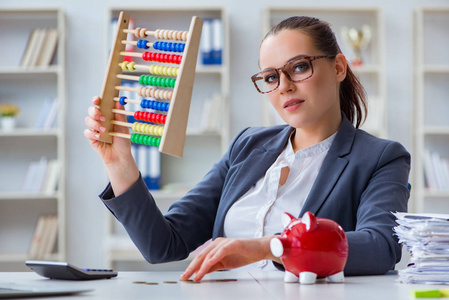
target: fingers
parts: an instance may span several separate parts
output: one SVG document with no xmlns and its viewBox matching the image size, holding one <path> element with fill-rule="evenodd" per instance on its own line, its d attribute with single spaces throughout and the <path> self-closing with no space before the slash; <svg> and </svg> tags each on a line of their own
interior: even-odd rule
<svg viewBox="0 0 449 300">
<path fill-rule="evenodd" d="M 94 97 L 93 97 L 91 101 L 92 101 L 92 102 L 95 106 L 99 106 L 101 101 L 100 97 L 96 96 Z"/>
<path fill-rule="evenodd" d="M 85 129 L 84 132 L 84 136 L 90 140 L 98 140 L 100 138 L 100 134 L 99 133 L 89 129 Z"/>
<path fill-rule="evenodd" d="M 101 124 L 106 120 L 106 119 L 104 115 L 99 111 L 98 106 L 100 103 L 100 98 L 95 96 L 92 100 L 93 106 L 89 107 L 88 110 L 88 114 L 89 116 L 85 118 L 85 124 L 90 128 L 86 130 L 85 129 L 84 134 L 88 139 L 92 139 L 97 140 L 101 137 L 100 136 L 99 132 L 104 132 L 106 131 L 106 127 Z"/>
<path fill-rule="evenodd" d="M 225 267 L 221 261 L 228 253 L 228 247 L 229 243 L 231 243 L 229 239 L 218 238 L 210 244 L 202 251 L 196 256 L 185 271 L 181 276 L 181 280 L 186 280 L 195 274 L 193 281 L 199 281 L 207 274 L 223 268 Z"/>
<path fill-rule="evenodd" d="M 210 244 L 194 258 L 185 271 L 181 276 L 181 280 L 186 280 L 188 279 L 195 273 L 199 270 L 205 259 L 211 248 L 211 244 Z"/>
</svg>

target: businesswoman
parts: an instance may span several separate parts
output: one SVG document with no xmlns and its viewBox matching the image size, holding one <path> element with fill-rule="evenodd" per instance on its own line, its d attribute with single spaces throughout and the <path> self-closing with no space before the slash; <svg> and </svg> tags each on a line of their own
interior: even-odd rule
<svg viewBox="0 0 449 300">
<path fill-rule="evenodd" d="M 275 268 L 273 261 L 279 266 L 280 261 L 271 254 L 269 244 L 272 236 L 282 231 L 281 214 L 286 211 L 300 218 L 307 210 L 320 217 L 333 219 L 343 227 L 348 238 L 349 252 L 344 274 L 382 274 L 394 267 L 401 257 L 401 249 L 392 229 L 396 224 L 391 212 L 407 210 L 409 191 L 407 187 L 410 167 L 410 155 L 399 143 L 377 138 L 359 129 L 366 109 L 364 90 L 350 69 L 329 25 L 321 20 L 309 17 L 290 17 L 274 27 L 261 42 L 259 57 L 260 71 L 251 78 L 258 92 L 267 94 L 270 102 L 287 125 L 259 128 L 246 128 L 235 137 L 228 150 L 197 185 L 183 197 L 174 203 L 165 216 L 160 212 L 142 180 L 131 154 L 129 140 L 115 138 L 112 145 L 98 141 L 98 132 L 105 131 L 101 124 L 103 116 L 96 107 L 101 100 L 95 96 L 86 121 L 88 128 L 84 134 L 104 162 L 111 182 L 100 196 L 107 207 L 123 225 L 146 260 L 153 263 L 185 259 L 189 254 L 208 240 L 213 239 L 192 261 L 180 278 L 199 280 L 206 274 L 216 270 L 242 267 L 268 270 Z"/>
</svg>

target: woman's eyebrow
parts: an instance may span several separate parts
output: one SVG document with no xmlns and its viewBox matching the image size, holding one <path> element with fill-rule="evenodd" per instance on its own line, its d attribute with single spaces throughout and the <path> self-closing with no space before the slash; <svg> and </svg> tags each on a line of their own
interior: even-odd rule
<svg viewBox="0 0 449 300">
<path fill-rule="evenodd" d="M 292 61 L 300 58 L 309 57 L 309 55 L 302 54 L 298 54 L 300 55 L 297 55 L 287 60 L 282 66 L 284 66 L 288 63 Z M 261 71 L 277 69 L 276 67 L 266 67 L 268 68 L 261 69 Z M 258 63 L 260 69 L 260 60 Z"/>
</svg>

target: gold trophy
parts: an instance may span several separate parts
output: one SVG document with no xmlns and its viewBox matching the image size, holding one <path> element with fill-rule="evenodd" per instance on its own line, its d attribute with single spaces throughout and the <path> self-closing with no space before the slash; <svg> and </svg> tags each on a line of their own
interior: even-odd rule
<svg viewBox="0 0 449 300">
<path fill-rule="evenodd" d="M 372 33 L 370 25 L 363 25 L 361 29 L 342 27 L 341 33 L 346 43 L 348 43 L 352 48 L 354 52 L 355 56 L 351 63 L 358 66 L 363 65 L 362 52 L 367 46 L 371 39 Z"/>
</svg>

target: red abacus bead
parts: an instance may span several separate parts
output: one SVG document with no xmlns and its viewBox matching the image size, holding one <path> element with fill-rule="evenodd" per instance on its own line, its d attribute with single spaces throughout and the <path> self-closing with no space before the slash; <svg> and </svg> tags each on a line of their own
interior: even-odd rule
<svg viewBox="0 0 449 300">
<path fill-rule="evenodd" d="M 134 113 L 134 117 L 136 120 L 140 120 L 140 118 L 139 113 L 141 112 L 137 111 Z"/>
<path fill-rule="evenodd" d="M 142 59 L 146 61 L 148 61 L 149 60 L 150 52 L 144 52 L 142 55 Z"/>
<path fill-rule="evenodd" d="M 166 115 L 162 115 L 162 119 L 161 122 L 162 120 L 161 124 L 165 124 L 166 122 L 167 115 L 166 117 Z"/>
<path fill-rule="evenodd" d="M 182 58 L 182 56 L 178 56 L 177 59 L 178 57 L 177 62 L 177 64 L 181 64 Z"/>
</svg>

